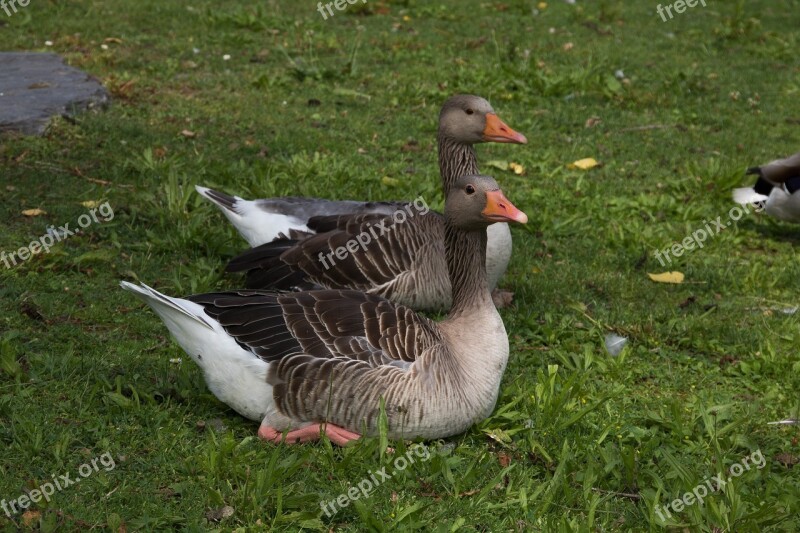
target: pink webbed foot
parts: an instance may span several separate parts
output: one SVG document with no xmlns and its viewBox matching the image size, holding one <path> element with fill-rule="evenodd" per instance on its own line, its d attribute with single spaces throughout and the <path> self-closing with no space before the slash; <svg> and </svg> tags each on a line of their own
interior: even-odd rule
<svg viewBox="0 0 800 533">
<path fill-rule="evenodd" d="M 262 439 L 278 444 L 284 442 L 287 444 L 296 444 L 315 441 L 321 439 L 321 428 L 327 436 L 330 441 L 339 446 L 344 446 L 348 443 L 359 439 L 362 435 L 351 432 L 339 426 L 329 423 L 320 424 L 314 423 L 299 429 L 288 432 L 284 441 L 283 433 L 269 426 L 262 425 L 258 432 L 258 436 Z"/>
</svg>

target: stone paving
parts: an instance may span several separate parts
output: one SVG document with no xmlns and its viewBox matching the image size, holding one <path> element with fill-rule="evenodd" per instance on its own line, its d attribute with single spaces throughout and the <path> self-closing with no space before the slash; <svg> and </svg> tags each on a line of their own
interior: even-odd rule
<svg viewBox="0 0 800 533">
<path fill-rule="evenodd" d="M 63 59 L 56 54 L 50 53 L 16 52 L 0 52 L 0 134 L 7 132 L 17 132 L 27 135 L 43 135 L 51 118 L 55 116 L 73 116 L 82 110 L 106 107 L 110 100 L 108 93 L 99 81 L 87 73 L 64 64 Z"/>
</svg>

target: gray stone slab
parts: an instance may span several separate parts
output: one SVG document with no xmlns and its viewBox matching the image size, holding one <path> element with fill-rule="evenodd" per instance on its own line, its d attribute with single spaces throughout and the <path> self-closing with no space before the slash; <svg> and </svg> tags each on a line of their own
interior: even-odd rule
<svg viewBox="0 0 800 533">
<path fill-rule="evenodd" d="M 109 101 L 108 92 L 97 79 L 82 71 L 64 64 L 63 59 L 55 53 L 0 52 L 0 133 L 15 131 L 27 135 L 40 135 L 44 133 L 51 118 L 60 115 L 72 116 L 76 113 L 88 109 L 108 106 Z"/>
</svg>

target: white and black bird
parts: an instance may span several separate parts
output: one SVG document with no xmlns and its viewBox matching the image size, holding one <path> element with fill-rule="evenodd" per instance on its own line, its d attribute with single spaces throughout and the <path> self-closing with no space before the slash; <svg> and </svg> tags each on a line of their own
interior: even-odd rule
<svg viewBox="0 0 800 533">
<path fill-rule="evenodd" d="M 800 152 L 784 159 L 776 160 L 761 166 L 749 168 L 746 174 L 759 176 L 754 186 L 734 189 L 733 194 L 734 201 L 740 204 L 747 204 L 756 205 L 761 208 L 769 215 L 777 219 L 789 222 L 800 223 Z"/>
</svg>

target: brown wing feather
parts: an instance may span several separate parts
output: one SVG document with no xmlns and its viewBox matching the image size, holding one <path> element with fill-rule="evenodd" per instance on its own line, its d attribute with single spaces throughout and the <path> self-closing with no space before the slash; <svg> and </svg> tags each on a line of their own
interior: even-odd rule
<svg viewBox="0 0 800 533">
<path fill-rule="evenodd" d="M 213 318 L 242 346 L 269 362 L 281 361 L 298 353 L 316 359 L 337 359 L 366 362 L 371 368 L 388 364 L 394 361 L 413 361 L 424 349 L 443 342 L 435 323 L 406 307 L 395 304 L 380 297 L 349 290 L 320 290 L 294 293 L 279 293 L 263 291 L 240 291 L 194 295 L 188 299 L 203 306 L 206 313 Z"/>
<path fill-rule="evenodd" d="M 433 212 L 422 215 L 418 214 L 402 223 L 395 223 L 392 217 L 373 215 L 320 217 L 319 228 L 337 228 L 296 242 L 271 243 L 245 253 L 231 263 L 239 266 L 228 270 L 250 269 L 248 280 L 258 282 L 258 288 L 273 288 L 288 289 L 302 283 L 335 289 L 355 289 L 379 295 L 405 304 L 424 307 L 416 280 L 425 280 L 424 289 L 442 291 L 442 296 L 432 295 L 428 299 L 434 301 L 446 300 L 449 293 L 446 280 L 432 280 L 421 277 L 447 271 L 444 262 L 444 225 L 442 216 Z M 362 247 L 358 240 L 359 236 L 366 242 Z M 348 242 L 354 251 L 347 251 Z M 334 254 L 340 248 L 340 257 Z"/>
</svg>

